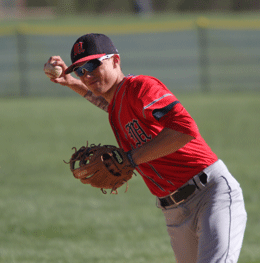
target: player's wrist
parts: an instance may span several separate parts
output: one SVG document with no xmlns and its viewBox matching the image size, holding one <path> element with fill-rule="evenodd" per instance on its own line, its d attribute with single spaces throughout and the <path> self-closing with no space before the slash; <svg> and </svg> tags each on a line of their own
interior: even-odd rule
<svg viewBox="0 0 260 263">
<path fill-rule="evenodd" d="M 131 149 L 130 151 L 126 152 L 126 154 L 130 163 L 134 168 L 138 166 L 133 159 L 132 153 Z"/>
</svg>

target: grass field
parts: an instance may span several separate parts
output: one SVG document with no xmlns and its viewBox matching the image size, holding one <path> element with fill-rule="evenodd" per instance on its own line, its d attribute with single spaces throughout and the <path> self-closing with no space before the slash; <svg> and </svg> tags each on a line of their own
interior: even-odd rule
<svg viewBox="0 0 260 263">
<path fill-rule="evenodd" d="M 1 148 L 0 159 L 0 262 L 11 263 L 84 263 L 140 263 L 144 262 L 155 263 L 166 263 L 175 262 L 161 211 L 155 207 L 155 198 L 151 195 L 140 177 L 140 175 L 130 181 L 128 193 L 124 194 L 124 189 L 120 189 L 119 195 L 104 195 L 98 190 L 82 184 L 73 178 L 67 165 L 62 162 L 69 159 L 73 146 L 80 147 L 88 140 L 92 143 L 112 144 L 116 143 L 108 122 L 106 113 L 87 103 L 83 98 L 38 98 L 16 99 L 0 99 L 0 144 Z M 202 134 L 211 147 L 226 164 L 242 186 L 248 214 L 248 223 L 239 263 L 260 262 L 259 242 L 260 238 L 260 215 L 259 210 L 260 190 L 260 179 L 259 175 L 260 165 L 259 137 L 260 123 L 260 93 L 228 93 L 209 95 L 190 95 L 182 94 L 178 97 L 197 122 Z"/>
</svg>

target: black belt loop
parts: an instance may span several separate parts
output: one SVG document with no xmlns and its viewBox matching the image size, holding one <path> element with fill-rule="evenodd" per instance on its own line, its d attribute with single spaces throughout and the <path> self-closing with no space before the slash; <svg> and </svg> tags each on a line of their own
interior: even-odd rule
<svg viewBox="0 0 260 263">
<path fill-rule="evenodd" d="M 202 184 L 205 185 L 207 184 L 207 181 L 208 177 L 206 173 L 205 175 L 204 171 L 200 176 L 199 174 L 199 178 Z"/>
</svg>

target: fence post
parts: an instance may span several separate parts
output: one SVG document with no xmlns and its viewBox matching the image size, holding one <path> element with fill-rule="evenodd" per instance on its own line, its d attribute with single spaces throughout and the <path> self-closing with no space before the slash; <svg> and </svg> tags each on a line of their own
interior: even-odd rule
<svg viewBox="0 0 260 263">
<path fill-rule="evenodd" d="M 27 96 L 28 94 L 29 83 L 28 80 L 28 72 L 27 53 L 27 48 L 26 35 L 23 31 L 22 28 L 17 28 L 16 32 L 17 42 L 18 62 L 19 85 L 20 92 L 20 96 Z"/>
<path fill-rule="evenodd" d="M 200 78 L 200 82 L 201 90 L 204 92 L 209 92 L 210 90 L 210 80 L 209 67 L 208 46 L 208 34 L 207 29 L 209 22 L 207 18 L 200 17 L 196 22 L 198 35 L 199 60 Z"/>
</svg>

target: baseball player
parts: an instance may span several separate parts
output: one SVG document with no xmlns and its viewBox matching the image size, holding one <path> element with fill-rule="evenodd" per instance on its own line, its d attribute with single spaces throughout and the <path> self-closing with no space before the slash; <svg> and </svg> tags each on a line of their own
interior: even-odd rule
<svg viewBox="0 0 260 263">
<path fill-rule="evenodd" d="M 99 107 L 108 112 L 110 124 L 120 148 L 127 152 L 128 158 L 142 177 L 150 191 L 157 198 L 157 205 L 163 212 L 172 247 L 178 263 L 196 263 L 237 262 L 240 254 L 247 219 L 242 192 L 239 184 L 231 174 L 223 161 L 219 159 L 203 139 L 195 122 L 179 100 L 174 95 L 162 82 L 153 77 L 141 75 L 124 75 L 120 66 L 120 56 L 111 39 L 102 34 L 88 34 L 80 37 L 74 44 L 71 51 L 72 64 L 68 67 L 59 56 L 52 56 L 48 61 L 62 67 L 63 73 L 60 77 L 51 79 L 55 83 L 67 86 Z M 74 73 L 79 78 L 74 78 L 70 73 Z"/>
</svg>

